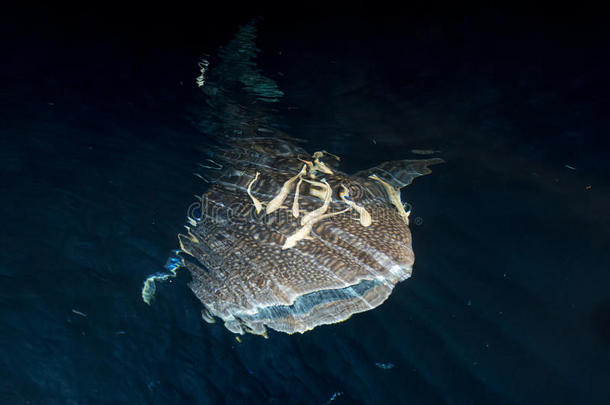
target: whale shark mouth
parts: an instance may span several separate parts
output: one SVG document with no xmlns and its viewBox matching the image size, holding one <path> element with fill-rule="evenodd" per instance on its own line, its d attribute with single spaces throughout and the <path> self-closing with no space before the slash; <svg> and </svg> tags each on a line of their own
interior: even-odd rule
<svg viewBox="0 0 610 405">
<path fill-rule="evenodd" d="M 317 325 L 338 323 L 347 319 L 355 313 L 362 312 L 375 308 L 386 300 L 392 292 L 394 285 L 384 280 L 370 280 L 366 279 L 344 288 L 320 290 L 299 296 L 291 305 L 274 305 L 263 307 L 253 314 L 242 313 L 233 315 L 230 319 L 225 319 L 225 326 L 235 333 L 242 333 L 246 332 L 264 335 L 267 327 L 287 333 L 304 332 L 313 329 L 311 320 L 316 319 Z"/>
<path fill-rule="evenodd" d="M 255 315 L 249 318 L 253 320 L 283 318 L 293 316 L 301 316 L 311 311 L 315 306 L 322 305 L 328 305 L 336 302 L 355 298 L 362 297 L 367 290 L 381 283 L 380 281 L 374 280 L 364 280 L 355 285 L 339 289 L 330 289 L 317 291 L 307 294 L 298 297 L 292 305 L 279 305 L 264 307 Z"/>
</svg>

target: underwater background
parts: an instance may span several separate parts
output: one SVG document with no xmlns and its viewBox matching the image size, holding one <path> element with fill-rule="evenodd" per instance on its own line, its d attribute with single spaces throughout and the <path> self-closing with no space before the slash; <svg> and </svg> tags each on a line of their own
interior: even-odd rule
<svg viewBox="0 0 610 405">
<path fill-rule="evenodd" d="M 352 10 L 277 10 L 270 6 L 237 11 L 227 5 L 182 9 L 57 9 L 47 6 L 3 15 L 0 114 L 0 402 L 10 404 L 156 403 L 459 404 L 609 404 L 610 371 L 610 162 L 608 158 L 608 37 L 594 11 L 584 14 L 535 12 L 529 15 L 498 9 L 411 9 L 398 13 L 375 13 L 359 2 Z M 258 66 L 284 93 L 275 119 L 285 133 L 307 140 L 307 151 L 324 149 L 341 156 L 343 170 L 352 173 L 387 160 L 418 158 L 423 151 L 446 161 L 402 191 L 402 198 L 413 206 L 411 229 L 416 260 L 412 278 L 399 284 L 384 305 L 339 324 L 319 327 L 302 335 L 243 336 L 241 344 L 220 324 L 206 324 L 200 316 L 201 305 L 188 288 L 188 272 L 178 270 L 178 277 L 158 285 L 153 305 L 143 303 L 139 290 L 149 274 L 163 271 L 185 222 L 187 208 L 207 186 L 193 174 L 211 140 L 196 123 L 197 112 L 205 108 L 195 82 L 200 58 L 215 55 L 240 27 L 258 15 Z"/>
</svg>

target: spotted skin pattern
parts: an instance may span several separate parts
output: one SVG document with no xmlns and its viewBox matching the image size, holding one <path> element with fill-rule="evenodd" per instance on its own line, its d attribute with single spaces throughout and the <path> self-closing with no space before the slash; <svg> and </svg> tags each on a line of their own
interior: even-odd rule
<svg viewBox="0 0 610 405">
<path fill-rule="evenodd" d="M 387 162 L 350 176 L 338 170 L 338 157 L 324 151 L 310 155 L 286 139 L 237 139 L 230 147 L 217 151 L 214 161 L 217 165 L 207 167 L 203 176 L 212 184 L 200 200 L 200 216 L 188 222 L 186 233 L 178 235 L 184 264 L 193 277 L 189 287 L 204 305 L 203 318 L 209 321 L 219 317 L 228 329 L 237 334 L 250 333 L 266 335 L 267 328 L 286 333 L 305 332 L 320 325 L 342 322 L 354 314 L 375 308 L 386 300 L 397 283 L 410 277 L 414 261 L 408 217 L 400 201 L 400 189 L 417 177 L 429 173 L 428 166 L 442 162 L 438 159 Z"/>
</svg>

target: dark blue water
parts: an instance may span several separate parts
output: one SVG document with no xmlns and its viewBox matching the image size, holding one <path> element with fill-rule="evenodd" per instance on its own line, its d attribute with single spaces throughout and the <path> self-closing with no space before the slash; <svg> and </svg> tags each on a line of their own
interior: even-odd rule
<svg viewBox="0 0 610 405">
<path fill-rule="evenodd" d="M 247 18 L 225 19 L 202 30 L 201 39 L 178 40 L 180 36 L 197 32 L 195 25 L 167 34 L 179 26 L 125 30 L 124 20 L 115 35 L 86 28 L 86 20 L 64 29 L 50 23 L 30 33 L 33 23 L 12 31 L 17 38 L 5 55 L 0 122 L 0 278 L 0 402 L 5 403 L 313 403 L 420 404 L 607 403 L 610 374 L 610 303 L 609 204 L 607 42 L 582 27 L 573 36 L 556 27 L 495 16 L 487 18 L 423 19 L 378 18 L 367 24 L 358 18 L 285 20 L 269 18 L 260 22 L 260 66 L 286 93 L 278 116 L 285 131 L 308 140 L 307 150 L 325 149 L 342 156 L 343 169 L 352 172 L 386 160 L 414 158 L 411 149 L 437 149 L 446 163 L 408 187 L 402 197 L 413 206 L 414 273 L 382 306 L 337 325 L 320 327 L 303 335 L 244 336 L 240 344 L 221 324 L 208 325 L 200 317 L 201 305 L 187 287 L 188 273 L 159 286 L 155 301 L 148 307 L 140 298 L 141 283 L 149 274 L 162 271 L 184 222 L 188 205 L 206 188 L 193 174 L 210 139 L 191 123 L 192 111 L 202 107 L 194 82 L 199 57 L 215 52 Z"/>
</svg>

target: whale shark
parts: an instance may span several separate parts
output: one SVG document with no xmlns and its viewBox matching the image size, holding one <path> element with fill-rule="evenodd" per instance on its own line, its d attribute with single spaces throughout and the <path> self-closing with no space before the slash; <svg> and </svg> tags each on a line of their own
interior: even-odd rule
<svg viewBox="0 0 610 405">
<path fill-rule="evenodd" d="M 444 162 L 439 158 L 389 161 L 349 174 L 341 170 L 341 158 L 327 150 L 308 152 L 299 140 L 284 133 L 267 118 L 268 106 L 278 102 L 283 94 L 273 80 L 266 78 L 253 62 L 259 49 L 254 45 L 255 22 L 241 28 L 234 40 L 221 50 L 219 66 L 214 76 L 208 74 L 212 64 L 205 59 L 200 65 L 201 73 L 196 82 L 203 91 L 210 112 L 200 120 L 201 126 L 215 135 L 216 143 L 207 149 L 208 157 L 202 162 L 196 175 L 205 181 L 205 188 L 187 212 L 186 231 L 178 235 L 179 246 L 168 274 L 153 275 L 146 280 L 141 296 L 149 304 L 155 292 L 155 282 L 173 276 L 178 268 L 186 268 L 191 276 L 189 287 L 202 304 L 202 318 L 208 322 L 222 321 L 227 329 L 236 334 L 249 333 L 266 336 L 268 329 L 290 334 L 307 332 L 318 326 L 345 321 L 353 315 L 376 308 L 389 297 L 397 283 L 407 280 L 411 276 L 415 260 L 410 229 L 410 206 L 402 201 L 401 191 L 416 178 L 430 173 L 430 166 Z M 251 111 L 253 105 L 262 106 L 256 114 Z M 236 90 L 242 94 L 234 97 L 231 92 Z"/>
</svg>

